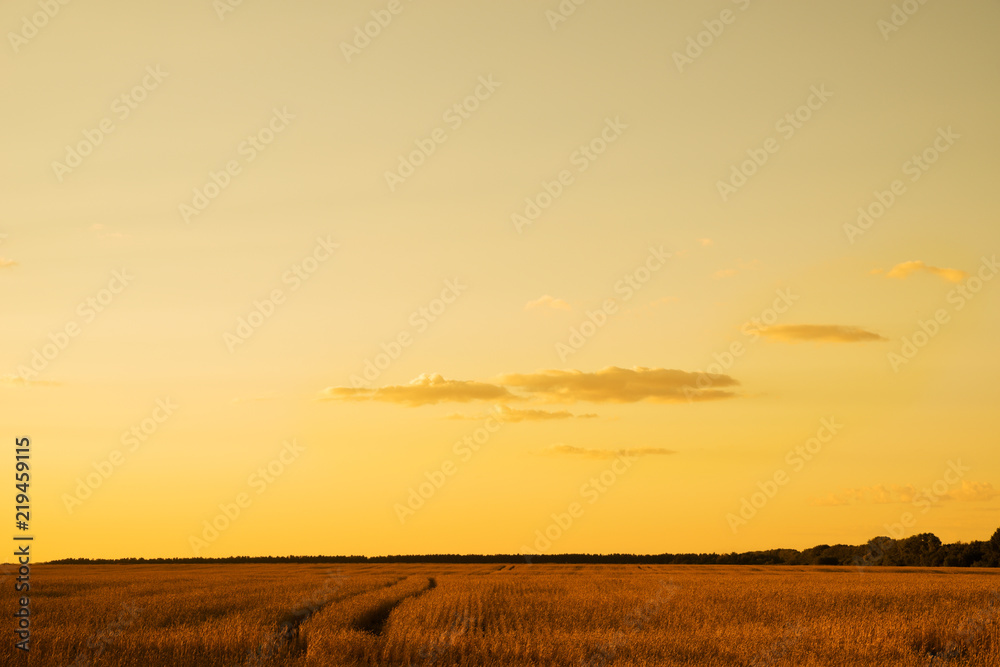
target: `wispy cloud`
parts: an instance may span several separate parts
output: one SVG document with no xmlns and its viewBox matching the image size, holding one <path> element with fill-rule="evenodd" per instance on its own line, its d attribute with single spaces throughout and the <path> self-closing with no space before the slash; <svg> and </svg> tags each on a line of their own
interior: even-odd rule
<svg viewBox="0 0 1000 667">
<path fill-rule="evenodd" d="M 528 421 L 546 421 L 570 419 L 588 419 L 597 418 L 598 414 L 590 413 L 577 415 L 565 410 L 559 411 L 550 411 L 530 409 L 518 409 L 503 405 L 498 405 L 495 415 L 502 421 L 514 423 Z M 460 414 L 447 415 L 446 419 L 459 420 L 482 421 L 491 415 L 481 414 L 464 415 Z"/>
<path fill-rule="evenodd" d="M 612 459 L 620 456 L 633 457 L 674 455 L 678 452 L 664 448 L 649 447 L 610 449 L 593 449 L 574 446 L 558 443 L 545 448 L 541 453 L 547 455 L 562 455 L 593 459 Z"/>
<path fill-rule="evenodd" d="M 402 404 L 412 406 L 418 406 L 448 402 L 497 401 L 508 400 L 514 398 L 506 388 L 482 382 L 449 380 L 438 374 L 422 374 L 406 385 L 387 386 L 375 389 L 343 387 L 327 387 L 321 394 L 320 399 L 347 401 L 365 401 L 369 400 Z"/>
<path fill-rule="evenodd" d="M 821 342 L 844 343 L 883 341 L 888 339 L 878 334 L 855 326 L 833 325 L 776 325 L 761 327 L 755 330 L 759 334 L 776 341 L 793 343 L 802 342 Z"/>
<path fill-rule="evenodd" d="M 759 269 L 760 265 L 759 260 L 753 260 L 746 262 L 741 259 L 737 261 L 737 268 L 729 268 L 716 271 L 713 275 L 717 279 L 723 279 L 733 277 L 744 271 L 754 271 Z"/>
<path fill-rule="evenodd" d="M 6 258 L 0 257 L 0 269 L 12 267 L 17 266 L 18 262 Z"/>
<path fill-rule="evenodd" d="M 732 398 L 736 395 L 727 389 L 739 385 L 738 381 L 726 375 L 705 375 L 675 370 L 637 367 L 630 369 L 610 367 L 591 373 L 575 370 L 545 370 L 527 374 L 509 374 L 501 376 L 497 382 L 503 385 L 549 402 L 562 403 L 574 403 L 580 401 L 599 403 L 631 403 L 643 401 L 672 402 L 701 401 Z"/>
<path fill-rule="evenodd" d="M 62 386 L 60 382 L 41 380 L 27 380 L 20 375 L 10 374 L 0 375 L 0 385 L 26 387 L 30 386 L 49 387 Z"/>
<path fill-rule="evenodd" d="M 609 367 L 596 372 L 573 370 L 545 370 L 524 374 L 505 374 L 491 382 L 450 380 L 438 374 L 424 374 L 405 385 L 395 385 L 378 388 L 328 387 L 321 392 L 319 400 L 350 401 L 377 401 L 418 406 L 449 402 L 487 402 L 534 401 L 569 404 L 580 402 L 605 403 L 632 403 L 646 401 L 663 403 L 717 400 L 737 397 L 732 389 L 740 384 L 730 376 L 688 372 L 676 370 L 638 367 L 629 369 Z M 521 410 L 521 420 L 546 418 L 542 411 Z"/>
<path fill-rule="evenodd" d="M 887 272 L 884 273 L 887 278 L 904 279 L 915 273 L 928 273 L 936 276 L 948 282 L 957 283 L 968 277 L 967 273 L 958 269 L 944 268 L 927 265 L 923 261 L 915 260 L 901 263 L 894 266 Z M 874 274 L 881 274 L 883 270 L 877 269 L 871 272 Z"/>
<path fill-rule="evenodd" d="M 88 231 L 95 233 L 102 237 L 120 239 L 128 238 L 128 235 L 120 232 L 115 232 L 107 231 L 106 226 L 100 223 L 95 223 L 88 228 Z"/>
<path fill-rule="evenodd" d="M 927 492 L 913 485 L 894 485 L 890 484 L 848 489 L 819 498 L 810 499 L 811 504 L 819 506 L 837 506 L 871 504 L 889 504 L 912 503 Z M 937 499 L 964 502 L 989 501 L 1000 496 L 1000 490 L 996 489 L 991 483 L 963 480 L 960 485 L 942 494 L 936 495 Z"/>
<path fill-rule="evenodd" d="M 565 300 L 556 298 L 549 295 L 545 295 L 541 297 L 525 304 L 524 309 L 529 310 L 545 309 L 564 310 L 568 311 L 573 309 Z"/>
</svg>

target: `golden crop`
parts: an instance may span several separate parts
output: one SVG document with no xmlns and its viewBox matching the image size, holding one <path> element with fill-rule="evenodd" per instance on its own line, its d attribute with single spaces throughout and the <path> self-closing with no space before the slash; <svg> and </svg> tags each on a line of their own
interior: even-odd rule
<svg viewBox="0 0 1000 667">
<path fill-rule="evenodd" d="M 581 667 L 699 665 L 738 666 L 1000 666 L 1000 570 L 809 567 L 565 565 L 325 565 L 235 564 L 230 565 L 44 565 L 33 568 L 32 649 L 28 658 L 13 648 L 12 631 L 0 646 L 0 664 L 48 667 L 232 667 L 376 665 L 573 665 Z M 3 617 L 10 620 L 15 602 L 11 586 L 3 586 Z"/>
</svg>

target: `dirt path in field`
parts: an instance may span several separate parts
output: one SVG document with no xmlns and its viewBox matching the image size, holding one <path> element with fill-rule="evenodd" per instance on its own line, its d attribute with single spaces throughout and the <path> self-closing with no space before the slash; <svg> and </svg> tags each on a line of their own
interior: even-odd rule
<svg viewBox="0 0 1000 667">
<path fill-rule="evenodd" d="M 280 622 L 280 633 L 287 643 L 298 637 L 299 627 L 313 616 L 331 604 L 343 602 L 351 598 L 383 588 L 388 588 L 397 584 L 405 578 L 401 578 L 395 581 L 381 585 L 373 589 L 361 591 L 341 597 L 333 597 L 318 604 L 308 605 L 283 616 Z"/>
<path fill-rule="evenodd" d="M 326 607 L 372 591 L 393 586 L 406 578 L 401 577 L 394 581 L 378 586 L 373 589 L 359 591 L 341 597 L 333 596 L 320 602 L 314 602 L 282 615 L 278 620 L 278 628 L 274 635 L 257 650 L 252 652 L 243 664 L 247 667 L 252 667 L 259 664 L 266 658 L 296 655 L 305 651 L 305 644 L 300 638 L 300 626 Z"/>
<path fill-rule="evenodd" d="M 437 587 L 436 579 L 433 577 L 429 577 L 427 587 L 421 590 L 406 596 L 400 598 L 389 604 L 387 604 L 376 609 L 363 620 L 355 625 L 355 629 L 370 633 L 376 636 L 381 636 L 387 621 L 393 610 L 405 601 L 417 597 Z"/>
</svg>

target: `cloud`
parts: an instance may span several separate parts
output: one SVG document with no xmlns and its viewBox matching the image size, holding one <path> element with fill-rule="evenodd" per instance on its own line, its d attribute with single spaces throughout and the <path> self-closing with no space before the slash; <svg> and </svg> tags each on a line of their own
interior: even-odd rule
<svg viewBox="0 0 1000 667">
<path fill-rule="evenodd" d="M 742 271 L 754 271 L 758 270 L 760 266 L 760 262 L 756 259 L 746 262 L 741 259 L 737 261 L 737 268 L 731 268 L 719 270 L 713 274 L 716 279 L 723 279 L 733 277 L 737 275 Z"/>
<path fill-rule="evenodd" d="M 328 387 L 321 392 L 319 400 L 354 401 L 379 401 L 415 406 L 430 405 L 445 402 L 483 402 L 536 401 L 569 404 L 579 402 L 606 403 L 632 403 L 644 401 L 667 403 L 728 399 L 738 396 L 730 389 L 739 385 L 738 381 L 726 375 L 688 372 L 666 369 L 608 367 L 596 372 L 586 372 L 575 370 L 544 370 L 526 374 L 506 374 L 491 382 L 449 380 L 438 374 L 424 374 L 407 384 L 376 388 Z M 548 419 L 542 411 L 520 410 L 511 412 L 517 421 Z M 578 415 L 577 418 L 594 418 L 590 415 Z"/>
<path fill-rule="evenodd" d="M 501 385 L 522 391 L 534 397 L 551 402 L 561 403 L 590 402 L 630 403 L 648 400 L 655 402 L 682 402 L 690 400 L 698 401 L 731 398 L 736 394 L 720 388 L 739 386 L 739 382 L 729 376 L 692 373 L 677 370 L 636 367 L 631 369 L 609 367 L 593 373 L 571 370 L 545 370 L 527 374 L 510 374 L 501 376 L 498 381 Z"/>
<path fill-rule="evenodd" d="M 946 494 L 945 498 L 961 502 L 969 502 L 988 501 L 1000 497 L 1000 490 L 996 489 L 991 483 L 963 480 L 960 486 Z"/>
<path fill-rule="evenodd" d="M 0 257 L 0 268 L 7 268 L 17 266 L 18 262 L 6 258 Z"/>
<path fill-rule="evenodd" d="M 913 274 L 919 272 L 929 273 L 943 279 L 948 282 L 957 283 L 968 277 L 967 273 L 958 269 L 943 268 L 927 265 L 921 261 L 916 260 L 901 263 L 896 265 L 885 274 L 888 278 L 904 279 Z M 880 273 L 880 270 L 876 270 L 872 273 Z"/>
<path fill-rule="evenodd" d="M 706 238 L 701 238 L 703 239 L 699 239 L 699 243 L 704 247 L 712 246 L 714 242 L 713 241 L 712 239 Z"/>
<path fill-rule="evenodd" d="M 913 485 L 876 485 L 867 487 L 847 489 L 824 497 L 811 499 L 811 504 L 819 506 L 840 506 L 870 504 L 903 504 L 913 503 L 927 496 L 927 489 L 919 489 Z M 941 495 L 934 495 L 936 499 L 963 502 L 989 501 L 1000 496 L 1000 491 L 990 483 L 963 480 L 960 485 Z"/>
<path fill-rule="evenodd" d="M 422 374 L 406 385 L 387 386 L 375 389 L 343 387 L 329 387 L 323 390 L 320 398 L 324 400 L 357 401 L 365 401 L 369 400 L 396 403 L 412 406 L 418 406 L 448 402 L 494 401 L 514 398 L 506 388 L 491 384 L 472 381 L 459 381 L 446 379 L 439 374 Z"/>
<path fill-rule="evenodd" d="M 555 298 L 549 295 L 545 295 L 535 300 L 531 301 L 525 304 L 524 309 L 526 310 L 543 309 L 541 308 L 560 310 L 572 310 L 571 306 L 564 300 Z"/>
<path fill-rule="evenodd" d="M 567 411 L 551 411 L 528 409 L 518 409 L 498 404 L 496 414 L 478 414 L 472 415 L 454 414 L 450 415 L 445 419 L 458 420 L 483 421 L 491 416 L 497 417 L 500 421 L 514 423 L 526 421 L 544 421 L 568 419 L 586 419 L 597 418 L 598 415 L 591 413 L 577 415 Z"/>
<path fill-rule="evenodd" d="M 629 458 L 653 455 L 672 455 L 678 452 L 664 448 L 647 447 L 639 448 L 605 449 L 590 449 L 558 443 L 545 448 L 541 453 L 548 455 L 563 455 L 576 456 L 593 459 L 611 459 L 624 456 Z"/>
<path fill-rule="evenodd" d="M 777 325 L 761 327 L 755 330 L 759 334 L 774 340 L 793 343 L 806 341 L 819 342 L 852 343 L 857 342 L 884 341 L 888 339 L 878 334 L 855 326 L 832 325 Z"/>
<path fill-rule="evenodd" d="M 88 229 L 88 231 L 93 232 L 103 237 L 120 239 L 129 238 L 129 235 L 118 232 L 112 232 L 104 231 L 107 229 L 105 225 L 98 223 L 94 223 Z"/>
<path fill-rule="evenodd" d="M 10 374 L 0 375 L 0 385 L 28 387 L 26 386 L 39 386 L 50 387 L 61 386 L 62 383 L 52 381 L 38 380 L 28 380 L 19 375 Z"/>
</svg>

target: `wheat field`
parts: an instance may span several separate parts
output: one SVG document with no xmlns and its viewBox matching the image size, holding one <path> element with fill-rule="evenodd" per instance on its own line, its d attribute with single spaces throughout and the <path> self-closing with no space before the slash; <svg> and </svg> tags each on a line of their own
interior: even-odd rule
<svg viewBox="0 0 1000 667">
<path fill-rule="evenodd" d="M 0 648 L 0 664 L 54 667 L 172 667 L 396 665 L 555 665 L 602 666 L 717 665 L 721 666 L 942 665 L 994 666 L 1000 664 L 1000 574 L 997 570 L 715 566 L 354 564 L 350 565 L 216 564 L 206 565 L 43 565 L 32 568 L 32 649 L 28 655 L 14 649 L 10 635 Z M 11 585 L 4 585 L 4 617 L 11 620 L 15 602 Z"/>
</svg>

